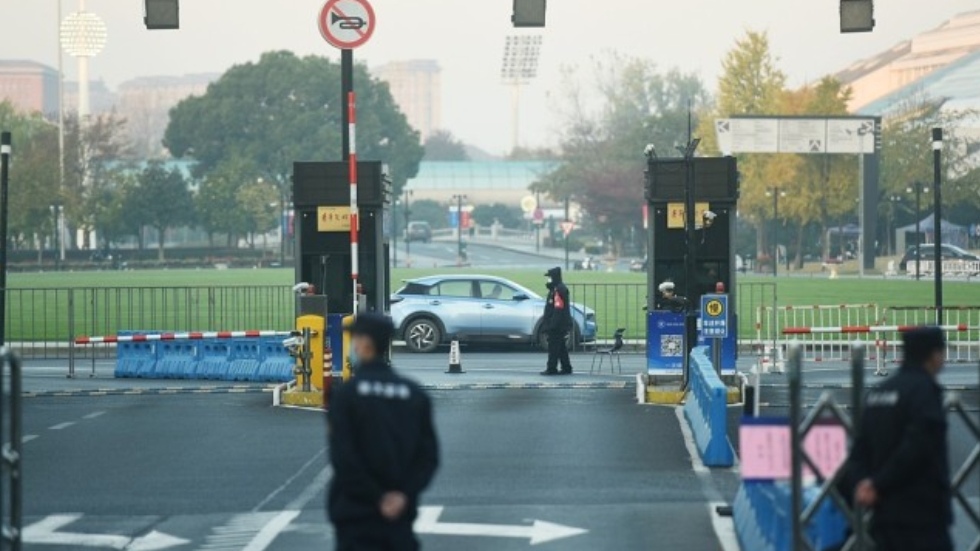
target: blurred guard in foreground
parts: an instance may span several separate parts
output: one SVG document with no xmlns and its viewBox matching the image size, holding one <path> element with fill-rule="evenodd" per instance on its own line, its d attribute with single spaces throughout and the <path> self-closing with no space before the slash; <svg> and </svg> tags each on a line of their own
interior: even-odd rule
<svg viewBox="0 0 980 551">
<path fill-rule="evenodd" d="M 946 420 L 941 389 L 936 380 L 945 363 L 945 340 L 940 328 L 924 327 L 903 333 L 904 357 L 900 372 L 867 395 L 865 411 L 851 458 L 852 473 L 857 481 L 854 500 L 857 504 L 873 510 L 871 533 L 879 551 L 953 551 L 949 530 L 952 520 Z"/>
<path fill-rule="evenodd" d="M 571 330 L 573 322 L 572 318 L 569 291 L 562 279 L 562 272 L 560 267 L 555 267 L 546 272 L 548 293 L 542 321 L 542 331 L 547 335 L 548 357 L 546 370 L 540 374 L 545 375 L 572 375 L 572 368 L 567 347 L 566 338 Z M 556 370 L 560 361 L 561 371 Z"/>
<path fill-rule="evenodd" d="M 334 471 L 328 498 L 329 517 L 336 527 L 337 551 L 413 551 L 420 548 L 413 531 L 420 493 L 430 484 L 438 465 L 438 447 L 433 425 L 430 399 L 416 384 L 397 375 L 384 358 L 395 331 L 390 319 L 379 314 L 365 313 L 359 315 L 351 328 L 352 344 L 358 363 L 355 377 L 334 392 L 328 415 L 330 460 Z"/>
</svg>

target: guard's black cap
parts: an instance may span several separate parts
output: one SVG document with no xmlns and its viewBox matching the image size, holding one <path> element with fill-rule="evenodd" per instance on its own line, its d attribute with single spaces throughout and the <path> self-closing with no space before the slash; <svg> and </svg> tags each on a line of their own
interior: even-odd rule
<svg viewBox="0 0 980 551">
<path fill-rule="evenodd" d="M 902 334 L 905 358 L 906 363 L 919 363 L 923 361 L 936 351 L 944 350 L 946 346 L 945 336 L 940 328 L 933 326 L 922 326 L 907 331 Z"/>
<path fill-rule="evenodd" d="M 562 272 L 561 268 L 556 266 L 556 267 L 550 269 L 544 274 L 547 276 L 557 280 L 561 280 Z"/>
<path fill-rule="evenodd" d="M 370 338 L 379 352 L 387 349 L 393 338 L 395 331 L 394 325 L 390 317 L 380 314 L 371 312 L 367 312 L 358 315 L 350 328 L 351 335 L 361 335 Z"/>
</svg>

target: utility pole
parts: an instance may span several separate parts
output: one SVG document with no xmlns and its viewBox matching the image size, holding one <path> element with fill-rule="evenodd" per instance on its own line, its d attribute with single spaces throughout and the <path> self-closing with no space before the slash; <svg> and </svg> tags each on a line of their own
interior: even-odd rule
<svg viewBox="0 0 980 551">
<path fill-rule="evenodd" d="M 462 266 L 465 259 L 465 254 L 463 244 L 463 202 L 468 196 L 461 194 L 457 194 L 452 196 L 457 202 L 457 216 L 456 220 L 457 232 L 457 243 L 458 265 Z"/>
<path fill-rule="evenodd" d="M 943 280 L 942 251 L 942 196 L 941 192 L 942 170 L 943 128 L 932 128 L 932 137 L 934 176 L 934 262 L 936 325 L 943 325 L 943 290 L 942 286 Z"/>
</svg>

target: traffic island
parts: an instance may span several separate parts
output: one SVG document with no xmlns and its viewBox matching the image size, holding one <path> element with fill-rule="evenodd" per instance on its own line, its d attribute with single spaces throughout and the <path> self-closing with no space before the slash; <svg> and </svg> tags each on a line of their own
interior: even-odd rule
<svg viewBox="0 0 980 551">
<path fill-rule="evenodd" d="M 295 381 L 275 387 L 273 394 L 273 406 L 278 407 L 295 407 L 325 410 L 324 393 L 319 390 L 303 391 L 301 387 L 297 386 Z"/>
<path fill-rule="evenodd" d="M 682 382 L 676 377 L 667 378 L 642 374 L 637 374 L 637 403 L 667 406 L 676 406 L 685 403 L 686 391 L 682 389 Z M 742 392 L 739 386 L 726 385 L 726 397 L 728 406 L 742 403 Z"/>
</svg>

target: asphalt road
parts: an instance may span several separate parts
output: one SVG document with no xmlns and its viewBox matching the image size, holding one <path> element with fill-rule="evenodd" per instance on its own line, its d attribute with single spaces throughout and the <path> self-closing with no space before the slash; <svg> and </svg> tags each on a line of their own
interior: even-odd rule
<svg viewBox="0 0 980 551">
<path fill-rule="evenodd" d="M 325 522 L 323 486 L 331 475 L 325 464 L 323 414 L 269 407 L 268 395 L 227 395 L 125 396 L 94 398 L 36 398 L 25 400 L 25 497 L 27 536 L 29 549 L 52 551 L 85 549 L 84 543 L 114 537 L 129 549 L 150 548 L 143 538 L 178 538 L 173 548 L 247 551 L 328 549 L 332 536 Z M 430 532 L 488 531 L 499 536 L 423 535 L 426 550 L 504 550 L 528 548 L 532 537 L 566 537 L 537 545 L 543 549 L 721 549 L 712 527 L 707 499 L 733 496 L 737 477 L 730 471 L 717 472 L 706 481 L 694 472 L 674 410 L 634 406 L 630 390 L 544 390 L 434 391 L 444 465 L 433 488 L 425 495 L 425 505 L 443 507 Z"/>
</svg>

